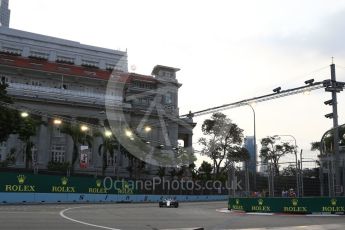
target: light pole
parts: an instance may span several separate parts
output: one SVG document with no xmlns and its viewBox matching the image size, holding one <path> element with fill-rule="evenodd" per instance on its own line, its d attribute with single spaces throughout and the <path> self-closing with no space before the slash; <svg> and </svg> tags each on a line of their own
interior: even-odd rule
<svg viewBox="0 0 345 230">
<path fill-rule="evenodd" d="M 247 104 L 252 110 L 253 114 L 253 118 L 254 132 L 254 161 L 255 169 L 253 177 L 253 185 L 254 183 L 253 188 L 255 192 L 256 189 L 256 170 L 257 154 L 256 137 L 256 114 L 254 109 L 252 105 L 251 104 Z"/>
<path fill-rule="evenodd" d="M 333 62 L 333 56 L 332 59 L 332 64 L 330 65 L 331 75 L 331 79 L 323 81 L 323 85 L 326 92 L 331 92 L 332 96 L 332 99 L 324 102 L 324 104 L 332 106 L 332 113 L 326 114 L 325 117 L 333 120 L 333 151 L 332 161 L 334 161 L 335 177 L 335 186 L 332 186 L 332 192 L 331 196 L 335 196 L 341 194 L 341 190 L 342 182 L 341 184 L 340 165 L 339 142 L 339 138 L 338 115 L 338 109 L 337 94 L 344 90 L 345 82 L 336 82 L 336 76 L 335 65 Z"/>
<path fill-rule="evenodd" d="M 294 153 L 295 155 L 296 171 L 296 188 L 297 196 L 298 198 L 300 194 L 299 193 L 299 182 L 298 169 L 298 165 L 297 148 L 297 142 L 295 137 L 291 135 L 287 135 L 289 134 L 285 135 L 276 135 L 273 137 L 278 137 L 278 136 L 282 137 L 286 136 L 284 137 L 289 137 L 293 138 L 295 145 Z"/>
<path fill-rule="evenodd" d="M 301 148 L 300 157 L 300 178 L 301 186 L 300 184 L 301 188 L 300 186 L 301 192 L 300 190 L 300 194 L 303 198 L 304 193 L 304 189 L 303 178 L 303 151 Z"/>
</svg>

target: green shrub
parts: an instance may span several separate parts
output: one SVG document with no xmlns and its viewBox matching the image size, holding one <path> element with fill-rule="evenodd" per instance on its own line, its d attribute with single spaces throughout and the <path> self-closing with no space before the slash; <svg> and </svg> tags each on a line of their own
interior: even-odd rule
<svg viewBox="0 0 345 230">
<path fill-rule="evenodd" d="M 62 162 L 56 162 L 51 161 L 47 163 L 49 164 L 48 165 L 47 167 L 49 171 L 59 171 L 63 172 L 67 170 L 69 167 L 70 169 L 70 164 L 69 162 L 65 162 L 61 163 Z"/>
</svg>

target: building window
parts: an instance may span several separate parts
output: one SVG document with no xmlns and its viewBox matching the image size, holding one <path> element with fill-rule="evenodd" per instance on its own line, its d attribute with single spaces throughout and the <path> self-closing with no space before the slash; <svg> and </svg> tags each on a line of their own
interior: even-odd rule
<svg viewBox="0 0 345 230">
<path fill-rule="evenodd" d="M 107 166 L 113 166 L 114 164 L 113 156 L 112 158 L 110 154 L 111 153 L 107 153 Z M 116 162 L 116 157 L 115 160 Z M 115 153 L 114 154 L 115 156 Z"/>
<path fill-rule="evenodd" d="M 168 92 L 165 96 L 165 104 L 172 104 L 173 98 L 172 100 L 173 96 L 171 92 Z"/>
<path fill-rule="evenodd" d="M 94 91 L 95 90 L 91 87 L 84 86 L 83 89 L 84 92 L 90 94 L 92 94 Z"/>
<path fill-rule="evenodd" d="M 37 80 L 31 80 L 31 85 L 36 86 L 42 86 L 41 82 Z"/>
<path fill-rule="evenodd" d="M 31 150 L 32 156 L 32 161 L 35 163 L 39 162 L 38 161 L 38 150 L 36 146 L 33 146 Z"/>
<path fill-rule="evenodd" d="M 70 64 L 74 64 L 74 60 L 75 62 L 74 58 L 63 56 L 58 56 L 56 59 L 57 62 L 61 63 Z"/>
<path fill-rule="evenodd" d="M 63 133 L 61 132 L 60 127 L 54 127 L 53 130 L 53 136 L 56 137 L 63 137 Z"/>
<path fill-rule="evenodd" d="M 115 65 L 113 64 L 108 64 L 108 62 L 106 65 L 106 69 L 110 71 L 113 71 L 115 69 Z"/>
<path fill-rule="evenodd" d="M 149 103 L 148 99 L 146 98 L 141 98 L 139 99 L 140 103 L 140 104 L 144 105 L 148 105 Z"/>
<path fill-rule="evenodd" d="M 20 56 L 22 54 L 22 50 L 17 48 L 7 47 L 5 47 L 3 46 L 0 52 L 16 56 Z"/>
<path fill-rule="evenodd" d="M 4 75 L 0 75 L 0 78 L 2 83 L 6 83 L 6 84 L 10 83 L 10 79 L 11 81 L 10 77 Z"/>
<path fill-rule="evenodd" d="M 44 52 L 35 51 L 31 51 L 29 57 L 32 58 L 42 60 L 48 60 L 49 54 Z"/>
<path fill-rule="evenodd" d="M 99 63 L 95 61 L 87 60 L 83 59 L 82 62 L 82 66 L 90 68 L 99 68 Z"/>
<path fill-rule="evenodd" d="M 52 162 L 57 162 L 61 163 L 65 162 L 65 146 L 61 145 L 53 145 L 51 150 Z"/>
</svg>

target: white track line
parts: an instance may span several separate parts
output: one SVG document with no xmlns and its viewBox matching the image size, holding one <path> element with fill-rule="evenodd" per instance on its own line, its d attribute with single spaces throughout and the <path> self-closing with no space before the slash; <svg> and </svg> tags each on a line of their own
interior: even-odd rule
<svg viewBox="0 0 345 230">
<path fill-rule="evenodd" d="M 204 228 L 196 227 L 194 228 L 181 228 L 167 229 L 160 229 L 163 230 L 193 230 L 198 229 L 202 229 Z"/>
<path fill-rule="evenodd" d="M 80 206 L 82 207 L 78 207 L 68 208 L 63 210 L 59 213 L 61 217 L 70 221 L 81 224 L 93 227 L 102 229 L 115 230 L 119 230 L 121 229 L 112 228 L 104 226 L 93 224 L 77 220 L 66 216 L 64 213 L 70 210 L 82 208 L 88 207 L 86 206 Z"/>
<path fill-rule="evenodd" d="M 253 212 L 249 212 L 245 214 L 250 215 L 256 215 L 267 216 L 271 216 L 275 214 L 271 213 L 264 213 L 256 212 L 258 213 Z"/>
<path fill-rule="evenodd" d="M 344 229 L 344 225 L 338 224 L 331 224 L 327 225 L 318 225 L 300 226 L 281 227 L 276 227 L 260 228 L 256 228 L 238 229 L 231 229 L 233 230 L 285 230 L 298 229 L 319 230 L 326 230 L 330 229 L 337 230 L 342 230 Z M 223 230 L 227 230 L 227 229 L 225 229 Z M 228 230 L 231 230 L 229 228 Z"/>
</svg>

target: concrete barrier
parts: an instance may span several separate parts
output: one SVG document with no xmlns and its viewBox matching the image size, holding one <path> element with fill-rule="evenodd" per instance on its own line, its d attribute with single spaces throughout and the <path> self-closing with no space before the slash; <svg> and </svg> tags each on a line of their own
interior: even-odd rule
<svg viewBox="0 0 345 230">
<path fill-rule="evenodd" d="M 176 199 L 180 202 L 186 202 L 209 201 L 226 201 L 229 197 L 226 195 L 163 195 L 147 195 L 143 194 L 135 195 L 102 194 L 93 194 L 71 193 L 0 193 L 0 204 L 9 204 L 42 203 L 113 203 L 117 202 L 130 203 L 158 202 L 162 199 L 172 197 Z"/>
</svg>

